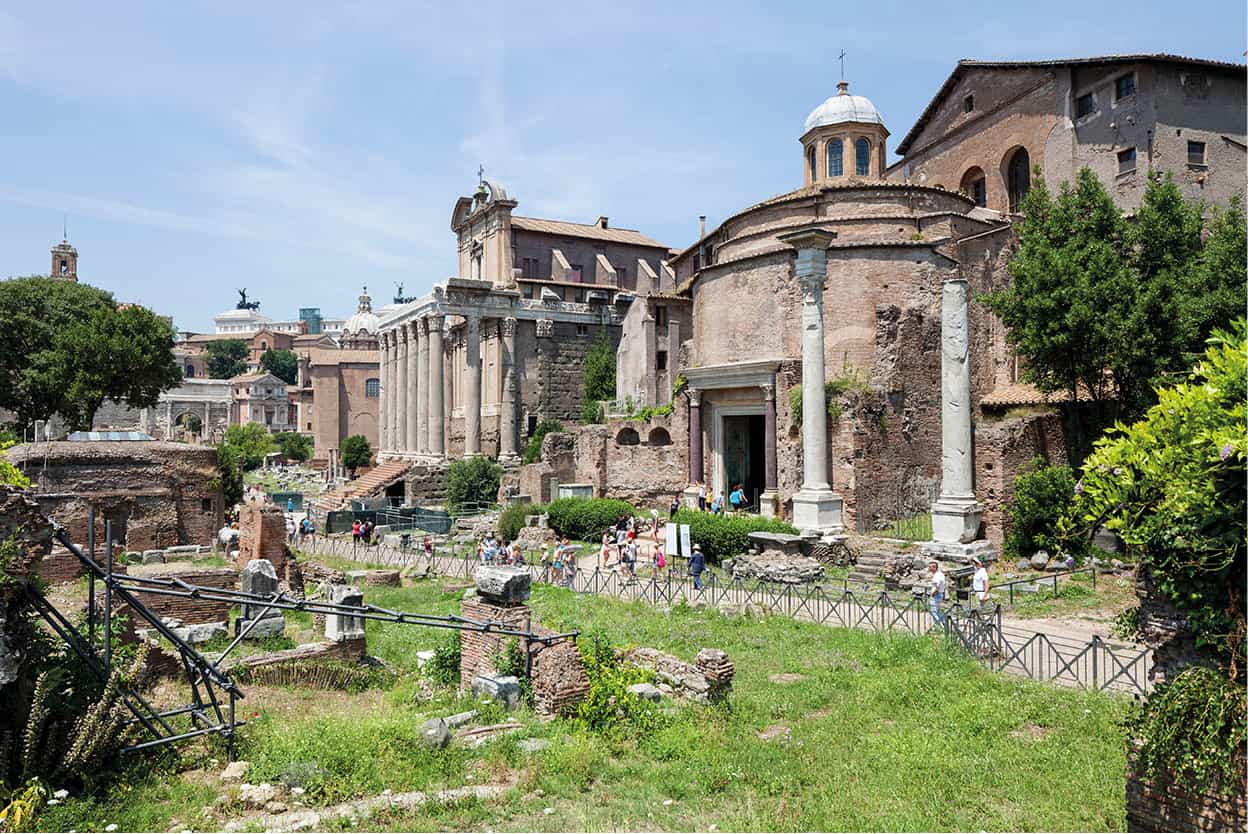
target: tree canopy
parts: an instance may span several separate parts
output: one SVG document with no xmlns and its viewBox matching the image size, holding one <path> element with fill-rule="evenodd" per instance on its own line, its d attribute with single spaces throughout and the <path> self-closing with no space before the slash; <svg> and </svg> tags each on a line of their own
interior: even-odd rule
<svg viewBox="0 0 1248 834">
<path fill-rule="evenodd" d="M 359 467 L 368 465 L 372 457 L 372 450 L 367 438 L 358 434 L 349 436 L 342 441 L 340 452 L 342 465 L 346 467 L 353 473 Z"/>
<path fill-rule="evenodd" d="M 277 445 L 268 429 L 259 423 L 246 423 L 239 425 L 231 425 L 225 430 L 224 445 L 238 451 L 238 463 L 241 470 L 246 471 L 257 468 L 262 465 L 265 455 L 276 450 Z"/>
<path fill-rule="evenodd" d="M 0 282 L 0 407 L 14 411 L 22 427 L 60 413 L 71 430 L 89 430 L 95 413 L 105 400 L 124 401 L 137 408 L 154 406 L 161 392 L 177 385 L 182 376 L 172 356 L 174 333 L 169 322 L 143 307 L 131 305 L 119 307 L 110 293 L 76 282 L 33 276 Z"/>
<path fill-rule="evenodd" d="M 1044 392 L 1085 393 L 1107 419 L 1136 419 L 1156 400 L 1154 387 L 1187 368 L 1215 327 L 1226 327 L 1242 311 L 1246 288 L 1245 219 L 1240 203 L 1210 213 L 1207 240 L 1202 241 L 1203 207 L 1187 201 L 1170 178 L 1152 177 L 1133 221 L 1125 218 L 1094 173 L 1085 167 L 1054 196 L 1038 173 L 1023 203 L 1018 250 L 1010 262 L 1011 286 L 984 299 L 1006 324 L 1009 343 L 1027 361 L 1023 377 Z"/>
<path fill-rule="evenodd" d="M 296 432 L 284 432 L 276 435 L 277 446 L 287 460 L 299 462 L 306 461 L 312 456 L 314 449 L 314 443 L 310 436 Z"/>
<path fill-rule="evenodd" d="M 281 379 L 289 385 L 293 385 L 297 382 L 298 368 L 298 358 L 294 351 L 286 349 L 268 349 L 262 355 L 260 363 L 261 367 Z"/>
<path fill-rule="evenodd" d="M 609 336 L 604 328 L 586 353 L 583 366 L 583 390 L 582 421 L 588 423 L 601 422 L 600 400 L 614 400 L 616 392 L 616 356 Z"/>
<path fill-rule="evenodd" d="M 248 346 L 243 339 L 228 339 L 210 342 L 206 346 L 207 358 L 207 368 L 210 377 L 216 379 L 229 379 L 244 373 L 247 369 Z"/>
</svg>

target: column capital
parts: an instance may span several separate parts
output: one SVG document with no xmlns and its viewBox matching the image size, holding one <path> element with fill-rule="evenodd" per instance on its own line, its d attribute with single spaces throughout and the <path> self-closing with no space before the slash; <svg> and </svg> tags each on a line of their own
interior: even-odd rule
<svg viewBox="0 0 1248 834">
<path fill-rule="evenodd" d="M 436 331 L 440 333 L 444 327 L 445 316 L 441 314 L 432 314 L 424 318 L 427 332 L 432 333 Z"/>
<path fill-rule="evenodd" d="M 381 331 L 378 335 L 379 348 L 384 351 L 389 347 L 389 333 L 385 331 Z"/>
<path fill-rule="evenodd" d="M 397 340 L 402 343 L 406 344 L 408 340 L 408 328 L 404 325 L 399 325 L 396 332 Z"/>
<path fill-rule="evenodd" d="M 772 383 L 767 383 L 760 386 L 765 402 L 775 402 L 775 385 Z"/>
<path fill-rule="evenodd" d="M 808 226 L 777 235 L 777 239 L 787 244 L 797 251 L 808 250 L 826 251 L 837 236 L 837 232 L 817 226 Z"/>
<path fill-rule="evenodd" d="M 688 397 L 690 406 L 695 407 L 700 407 L 701 403 L 701 395 L 702 393 L 700 389 L 691 387 L 686 389 L 686 393 Z"/>
<path fill-rule="evenodd" d="M 500 320 L 500 334 L 505 338 L 511 338 L 515 336 L 517 319 L 513 317 L 506 317 Z"/>
</svg>

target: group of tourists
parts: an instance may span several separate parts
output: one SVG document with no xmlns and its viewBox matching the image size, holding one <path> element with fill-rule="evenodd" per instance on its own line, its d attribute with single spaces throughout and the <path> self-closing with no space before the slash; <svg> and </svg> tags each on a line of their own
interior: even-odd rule
<svg viewBox="0 0 1248 834">
<path fill-rule="evenodd" d="M 948 616 L 941 607 L 948 597 L 948 586 L 947 579 L 938 560 L 930 559 L 927 567 L 929 608 L 932 618 L 937 625 L 944 626 Z M 985 611 L 990 605 L 990 582 L 988 573 L 980 557 L 974 555 L 971 560 L 975 568 L 972 578 L 971 590 L 968 600 L 968 611 Z"/>
<path fill-rule="evenodd" d="M 315 522 L 308 513 L 297 521 L 294 513 L 288 511 L 285 515 L 288 544 L 301 546 L 310 541 L 315 544 L 316 528 Z"/>
<path fill-rule="evenodd" d="M 717 491 L 708 506 L 708 492 L 704 484 L 698 484 L 697 502 L 699 511 L 722 515 L 729 509 L 735 514 L 747 511 L 750 507 L 750 503 L 745 493 L 743 484 L 738 483 L 730 490 L 726 500 L 723 491 Z M 678 498 L 673 498 L 673 514 L 679 505 Z"/>
<path fill-rule="evenodd" d="M 373 536 L 376 525 L 374 521 L 366 519 L 362 521 L 357 519 L 352 522 L 352 533 L 353 545 L 371 546 L 373 543 Z"/>
<path fill-rule="evenodd" d="M 612 565 L 611 558 L 613 551 L 621 571 L 629 579 L 635 578 L 641 551 L 639 539 L 642 523 L 634 517 L 627 515 L 620 515 L 613 527 L 605 531 L 601 539 L 600 558 L 602 568 L 607 569 Z M 657 510 L 652 510 L 650 527 L 653 536 L 648 560 L 656 575 L 662 575 L 667 567 L 667 559 L 658 534 L 659 522 Z"/>
</svg>

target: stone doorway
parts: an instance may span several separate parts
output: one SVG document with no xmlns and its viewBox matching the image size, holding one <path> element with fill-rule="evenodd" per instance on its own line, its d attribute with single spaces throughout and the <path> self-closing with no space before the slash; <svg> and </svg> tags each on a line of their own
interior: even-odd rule
<svg viewBox="0 0 1248 834">
<path fill-rule="evenodd" d="M 765 489 L 765 416 L 760 414 L 723 415 L 721 428 L 722 446 L 722 473 L 718 488 L 724 493 L 725 501 L 735 485 L 742 484 L 749 506 L 757 510 L 759 496 Z"/>
</svg>

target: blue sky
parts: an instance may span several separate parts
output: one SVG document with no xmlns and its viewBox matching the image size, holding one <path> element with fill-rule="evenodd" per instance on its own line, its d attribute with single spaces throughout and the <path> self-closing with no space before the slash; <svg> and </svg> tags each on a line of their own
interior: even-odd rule
<svg viewBox="0 0 1248 834">
<path fill-rule="evenodd" d="M 747 205 L 800 184 L 799 139 L 806 114 L 834 91 L 842 47 L 852 91 L 872 98 L 898 142 L 959 58 L 1029 59 L 1156 51 L 1242 62 L 1247 22 L 1244 1 L 1204 3 L 1196 14 L 1173 2 L 1095 3 L 657 3 L 387 2 L 203 2 L 27 3 L 0 5 L 0 276 L 45 273 L 65 214 L 83 280 L 174 317 L 178 328 L 205 331 L 244 286 L 275 319 L 293 317 L 301 306 L 320 306 L 326 315 L 351 313 L 361 284 L 383 299 L 402 281 L 408 294 L 423 292 L 455 269 L 449 217 L 456 197 L 471 193 L 479 162 L 521 202 L 516 213 L 590 222 L 601 214 L 677 248 L 692 241 L 700 213 L 712 224 Z"/>
</svg>

